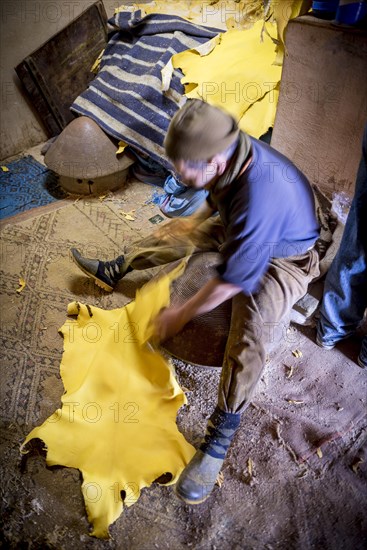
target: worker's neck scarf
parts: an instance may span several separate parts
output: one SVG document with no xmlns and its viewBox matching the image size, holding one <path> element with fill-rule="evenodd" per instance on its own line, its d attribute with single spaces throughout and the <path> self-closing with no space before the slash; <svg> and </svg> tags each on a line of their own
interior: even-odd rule
<svg viewBox="0 0 367 550">
<path fill-rule="evenodd" d="M 251 144 L 249 136 L 243 132 L 240 132 L 238 145 L 224 173 L 217 180 L 210 191 L 210 196 L 216 204 L 228 191 L 230 184 L 240 175 L 241 171 L 251 152 Z"/>
</svg>

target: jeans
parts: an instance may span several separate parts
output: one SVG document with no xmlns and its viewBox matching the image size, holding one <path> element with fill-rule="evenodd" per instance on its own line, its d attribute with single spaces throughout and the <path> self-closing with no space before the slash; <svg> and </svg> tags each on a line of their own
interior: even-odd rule
<svg viewBox="0 0 367 550">
<path fill-rule="evenodd" d="M 131 169 L 132 175 L 142 182 L 163 187 L 165 194 L 160 198 L 159 207 L 163 214 L 170 218 L 192 215 L 201 205 L 206 199 L 209 191 L 189 188 L 180 183 L 168 170 L 150 157 L 139 152 L 131 148 L 130 152 L 135 157 L 136 161 Z"/>
<path fill-rule="evenodd" d="M 325 280 L 324 294 L 320 312 L 320 318 L 318 326 L 318 337 L 321 342 L 327 345 L 333 345 L 339 341 L 353 334 L 363 318 L 367 303 L 367 124 L 364 133 L 362 149 L 362 156 L 357 175 L 355 193 L 345 227 L 340 247 L 330 267 Z M 367 335 L 365 335 L 362 342 L 362 347 L 359 360 L 367 367 Z"/>
<path fill-rule="evenodd" d="M 166 178 L 164 185 L 164 189 L 166 193 L 160 205 L 160 209 L 166 216 L 171 218 L 175 217 L 188 216 L 192 215 L 205 201 L 209 192 L 204 189 L 199 190 L 187 187 L 181 184 L 171 175 Z"/>
</svg>

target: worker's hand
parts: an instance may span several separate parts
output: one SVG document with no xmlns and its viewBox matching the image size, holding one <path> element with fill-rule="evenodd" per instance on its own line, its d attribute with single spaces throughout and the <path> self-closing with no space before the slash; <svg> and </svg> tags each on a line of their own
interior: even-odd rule
<svg viewBox="0 0 367 550">
<path fill-rule="evenodd" d="M 183 318 L 183 316 L 180 308 L 174 307 L 170 307 L 164 309 L 159 313 L 154 322 L 154 331 L 153 342 L 163 342 L 168 339 L 174 336 L 179 332 L 180 332 L 186 323 Z"/>
</svg>

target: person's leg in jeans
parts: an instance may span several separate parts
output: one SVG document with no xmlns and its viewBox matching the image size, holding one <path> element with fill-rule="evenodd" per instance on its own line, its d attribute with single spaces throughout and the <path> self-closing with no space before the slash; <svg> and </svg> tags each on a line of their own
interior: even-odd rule
<svg viewBox="0 0 367 550">
<path fill-rule="evenodd" d="M 317 343 L 322 347 L 329 349 L 333 348 L 337 342 L 353 334 L 363 318 L 367 303 L 367 126 L 366 126 L 363 139 L 362 156 L 357 175 L 354 197 L 346 223 L 340 247 L 330 267 L 325 280 L 324 293 L 320 313 L 320 317 L 317 329 Z M 367 366 L 367 338 L 365 336 L 359 360 L 360 366 Z"/>
<path fill-rule="evenodd" d="M 319 274 L 319 257 L 314 249 L 301 256 L 273 260 L 261 283 L 259 291 L 255 294 L 246 297 L 242 292 L 232 299 L 232 314 L 230 331 L 227 342 L 218 395 L 218 405 L 209 420 L 205 438 L 192 460 L 182 473 L 175 489 L 178 496 L 188 503 L 200 503 L 208 497 L 213 487 L 231 441 L 239 425 L 241 414 L 249 404 L 252 396 L 265 365 L 265 349 L 274 327 L 290 310 L 294 303 L 306 293 L 309 282 Z"/>
</svg>

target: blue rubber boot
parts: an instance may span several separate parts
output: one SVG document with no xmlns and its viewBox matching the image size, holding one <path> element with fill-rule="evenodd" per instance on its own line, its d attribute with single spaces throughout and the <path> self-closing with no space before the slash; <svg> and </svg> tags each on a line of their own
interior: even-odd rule
<svg viewBox="0 0 367 550">
<path fill-rule="evenodd" d="M 175 492 L 178 497 L 188 504 L 199 504 L 205 501 L 209 496 L 213 489 L 222 466 L 228 449 L 233 437 L 237 430 L 240 422 L 240 414 L 226 413 L 217 407 L 209 420 L 205 436 L 197 452 L 183 471 L 175 487 Z"/>
</svg>

